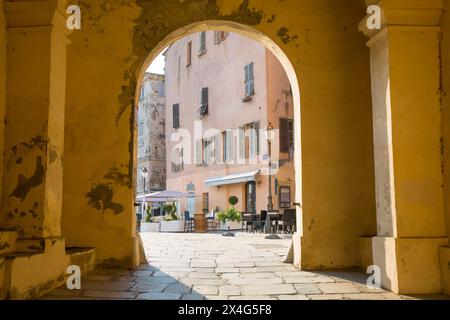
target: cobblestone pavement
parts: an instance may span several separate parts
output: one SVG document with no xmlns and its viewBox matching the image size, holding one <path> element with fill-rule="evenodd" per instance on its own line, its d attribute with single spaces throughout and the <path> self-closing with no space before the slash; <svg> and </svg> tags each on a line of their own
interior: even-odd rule
<svg viewBox="0 0 450 320">
<path fill-rule="evenodd" d="M 290 243 L 289 237 L 279 240 L 267 240 L 260 234 L 237 233 L 236 238 L 226 238 L 218 234 L 155 234 L 145 233 L 142 237 L 149 265 L 143 266 L 136 270 L 110 270 L 98 269 L 82 279 L 82 291 L 71 291 L 62 288 L 54 291 L 42 299 L 135 299 L 156 300 L 165 299 L 201 300 L 205 299 L 236 300 L 303 300 L 330 299 L 334 300 L 353 299 L 373 300 L 384 299 L 413 299 L 413 297 L 399 296 L 383 290 L 371 290 L 365 285 L 368 275 L 356 272 L 310 272 L 300 271 L 293 266 L 282 262 Z"/>
</svg>

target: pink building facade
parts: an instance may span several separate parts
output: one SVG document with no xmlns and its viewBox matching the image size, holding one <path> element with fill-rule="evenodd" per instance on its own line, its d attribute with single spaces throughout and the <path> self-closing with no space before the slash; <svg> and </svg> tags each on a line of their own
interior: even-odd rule
<svg viewBox="0 0 450 320">
<path fill-rule="evenodd" d="M 188 211 L 192 214 L 227 208 L 229 196 L 238 196 L 237 210 L 256 213 L 267 208 L 269 188 L 268 167 L 268 145 L 264 129 L 270 124 L 277 130 L 272 145 L 272 186 L 273 204 L 275 209 L 291 208 L 295 193 L 293 154 L 294 143 L 293 138 L 293 105 L 290 84 L 281 64 L 262 44 L 234 33 L 204 32 L 185 37 L 166 50 L 166 103 L 167 189 L 192 193 L 192 197 L 183 203 L 180 211 Z"/>
</svg>

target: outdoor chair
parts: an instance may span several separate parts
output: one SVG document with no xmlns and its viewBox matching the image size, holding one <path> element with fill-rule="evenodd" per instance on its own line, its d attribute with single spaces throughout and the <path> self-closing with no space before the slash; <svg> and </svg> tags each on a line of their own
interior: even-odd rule
<svg viewBox="0 0 450 320">
<path fill-rule="evenodd" d="M 248 231 L 249 226 L 251 226 L 253 230 L 254 225 L 253 224 L 253 219 L 252 214 L 249 214 L 245 212 L 241 212 L 242 222 L 242 232 L 244 232 L 244 226 L 246 230 L 247 233 Z"/>
<path fill-rule="evenodd" d="M 264 231 L 267 215 L 267 210 L 261 210 L 259 220 L 257 227 L 257 229 L 260 231 L 258 232 L 264 233 Z"/>
<path fill-rule="evenodd" d="M 189 211 L 185 211 L 184 213 L 184 217 L 185 227 L 184 225 L 185 232 L 192 232 L 194 228 L 194 219 L 190 216 L 190 212 Z"/>
<path fill-rule="evenodd" d="M 207 220 L 208 229 L 211 228 L 215 231 L 217 228 L 217 222 L 216 217 L 214 209 L 210 214 L 211 215 L 206 218 Z"/>
<path fill-rule="evenodd" d="M 296 210 L 294 209 L 285 209 L 283 214 L 282 219 L 279 223 L 282 227 L 282 230 L 285 234 L 289 229 L 289 233 L 293 233 L 295 229 L 296 223 Z"/>
</svg>

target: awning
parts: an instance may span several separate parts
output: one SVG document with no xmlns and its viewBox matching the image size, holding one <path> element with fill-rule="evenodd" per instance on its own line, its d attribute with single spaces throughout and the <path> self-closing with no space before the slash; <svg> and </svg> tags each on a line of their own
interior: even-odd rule
<svg viewBox="0 0 450 320">
<path fill-rule="evenodd" d="M 152 202 L 162 202 L 178 200 L 185 198 L 188 198 L 193 196 L 193 194 L 189 193 L 181 192 L 170 190 L 164 190 L 166 191 L 161 191 L 152 193 L 145 196 L 145 201 Z M 141 201 L 144 199 L 144 196 L 138 196 L 137 199 Z"/>
<path fill-rule="evenodd" d="M 255 171 L 244 173 L 235 174 L 226 176 L 209 179 L 205 181 L 205 185 L 209 187 L 236 184 L 251 182 L 256 180 L 256 176 L 260 174 L 260 170 L 256 170 L 258 171 Z"/>
</svg>

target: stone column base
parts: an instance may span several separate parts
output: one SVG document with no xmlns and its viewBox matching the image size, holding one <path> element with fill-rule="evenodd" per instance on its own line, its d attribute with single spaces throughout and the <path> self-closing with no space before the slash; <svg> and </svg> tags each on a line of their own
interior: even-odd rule
<svg viewBox="0 0 450 320">
<path fill-rule="evenodd" d="M 381 283 L 384 288 L 399 294 L 435 294 L 442 293 L 441 276 L 441 270 L 439 262 L 439 248 L 447 244 L 448 238 L 414 238 L 398 239 L 391 237 L 381 237 L 377 236 L 372 239 L 374 265 L 381 267 Z"/>
<path fill-rule="evenodd" d="M 43 239 L 44 243 L 44 251 L 39 253 L 29 253 L 13 254 L 5 256 L 4 264 L 3 295 L 3 299 L 19 300 L 32 299 L 37 298 L 54 289 L 61 285 L 65 282 L 67 274 L 66 274 L 70 261 L 69 257 L 65 252 L 65 241 L 61 237 L 59 240 L 53 239 Z"/>
</svg>

